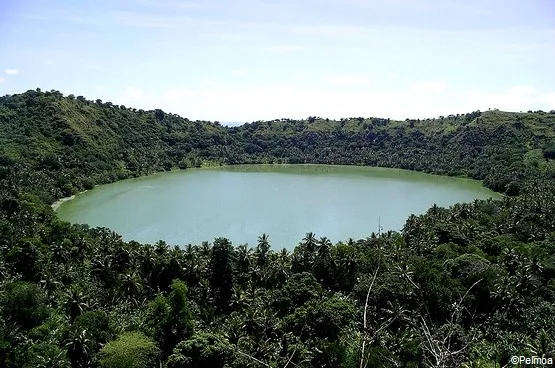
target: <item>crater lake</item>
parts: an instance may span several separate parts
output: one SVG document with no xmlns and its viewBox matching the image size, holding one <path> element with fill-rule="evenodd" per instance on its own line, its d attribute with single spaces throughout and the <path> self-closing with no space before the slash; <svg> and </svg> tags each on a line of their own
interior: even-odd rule
<svg viewBox="0 0 555 368">
<path fill-rule="evenodd" d="M 410 214 L 423 214 L 432 205 L 449 206 L 459 202 L 470 202 L 476 199 L 498 198 L 502 196 L 483 187 L 480 182 L 468 179 L 439 176 L 404 170 L 370 167 L 324 165 L 241 165 L 171 171 L 100 186 L 76 196 L 73 200 L 63 202 L 56 211 L 59 217 L 70 222 L 107 227 L 122 235 L 125 240 L 134 240 L 144 243 L 154 243 L 161 239 L 171 245 L 201 244 L 203 240 L 211 242 L 217 237 L 227 237 L 236 245 L 247 243 L 254 247 L 259 236 L 266 233 L 274 250 L 285 248 L 291 251 L 308 232 L 314 232 L 317 237 L 327 237 L 333 242 L 364 238 L 379 230 L 401 230 Z"/>
</svg>

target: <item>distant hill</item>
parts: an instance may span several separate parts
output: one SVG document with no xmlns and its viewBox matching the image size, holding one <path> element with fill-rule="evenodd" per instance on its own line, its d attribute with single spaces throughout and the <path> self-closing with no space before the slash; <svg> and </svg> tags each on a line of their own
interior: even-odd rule
<svg viewBox="0 0 555 368">
<path fill-rule="evenodd" d="M 160 110 L 147 111 L 72 95 L 64 96 L 58 91 L 45 92 L 31 90 L 24 93 L 0 98 L 0 156 L 3 162 L 14 162 L 40 180 L 30 185 L 52 200 L 98 184 L 159 171 L 209 164 L 270 163 L 315 163 L 369 165 L 408 169 L 447 175 L 463 176 L 483 180 L 485 185 L 497 191 L 518 194 L 526 177 L 553 169 L 555 138 L 555 112 L 546 113 L 541 111 L 522 113 L 491 111 L 452 115 L 433 119 L 396 121 L 384 118 L 360 117 L 331 120 L 312 116 L 304 120 L 283 119 L 245 123 L 194 121 Z"/>
<path fill-rule="evenodd" d="M 218 122 L 194 121 L 160 110 L 145 111 L 96 100 L 37 90 L 0 98 L 0 367 L 287 367 L 495 367 L 507 366 L 515 356 L 553 359 L 555 342 L 555 112 L 510 113 L 494 110 L 420 120 L 394 121 L 386 118 L 358 117 L 333 120 L 311 116 L 305 120 L 281 119 L 226 127 Z M 347 239 L 336 244 L 307 230 L 293 252 L 273 250 L 267 234 L 261 234 L 254 249 L 244 245 L 232 246 L 232 239 L 217 238 L 212 242 L 172 248 L 162 240 L 152 245 L 128 241 L 109 229 L 68 223 L 59 219 L 50 205 L 54 200 L 100 184 L 159 171 L 195 166 L 246 163 L 318 163 L 383 166 L 480 179 L 488 187 L 507 195 L 500 200 L 475 201 L 442 208 L 435 205 L 422 215 L 410 215 L 401 232 L 380 232 L 365 239 Z"/>
</svg>

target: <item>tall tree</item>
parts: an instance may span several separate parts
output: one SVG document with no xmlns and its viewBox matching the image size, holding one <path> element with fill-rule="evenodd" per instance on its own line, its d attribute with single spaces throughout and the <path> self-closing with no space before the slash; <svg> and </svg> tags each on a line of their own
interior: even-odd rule
<svg viewBox="0 0 555 368">
<path fill-rule="evenodd" d="M 232 257 L 233 248 L 231 242 L 225 238 L 217 238 L 214 242 L 211 253 L 209 268 L 210 277 L 209 281 L 216 308 L 221 312 L 229 311 L 231 298 L 233 294 L 233 280 Z"/>
</svg>

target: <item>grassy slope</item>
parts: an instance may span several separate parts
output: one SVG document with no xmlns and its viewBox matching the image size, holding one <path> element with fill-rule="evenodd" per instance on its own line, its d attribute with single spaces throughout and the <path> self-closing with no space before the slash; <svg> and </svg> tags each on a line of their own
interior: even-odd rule
<svg viewBox="0 0 555 368">
<path fill-rule="evenodd" d="M 193 121 L 159 111 L 146 111 L 78 98 L 63 97 L 59 92 L 29 92 L 0 98 L 0 156 L 11 158 L 31 169 L 64 174 L 53 181 L 56 187 L 66 186 L 66 192 L 83 189 L 83 182 L 90 179 L 95 183 L 104 183 L 123 178 L 184 166 L 199 165 L 203 162 L 239 163 L 262 162 L 295 162 L 363 164 L 405 168 L 443 174 L 467 176 L 484 180 L 489 172 L 502 177 L 497 185 L 494 178 L 487 179 L 490 186 L 502 191 L 505 185 L 527 168 L 553 169 L 553 162 L 543 159 L 543 150 L 555 144 L 555 113 L 518 113 L 491 111 L 433 119 L 397 121 L 374 118 L 351 118 L 338 121 L 319 118 L 298 121 L 285 119 L 247 124 L 240 127 L 223 127 L 216 123 Z"/>
</svg>

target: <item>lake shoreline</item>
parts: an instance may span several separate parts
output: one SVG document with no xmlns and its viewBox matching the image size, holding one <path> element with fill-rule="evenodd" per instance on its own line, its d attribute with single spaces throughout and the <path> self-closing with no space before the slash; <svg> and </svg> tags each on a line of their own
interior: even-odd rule
<svg viewBox="0 0 555 368">
<path fill-rule="evenodd" d="M 257 238 L 262 233 L 269 234 L 278 247 L 290 249 L 309 231 L 326 236 L 334 242 L 350 238 L 365 238 L 378 229 L 401 231 L 409 215 L 425 213 L 433 204 L 443 207 L 471 202 L 477 199 L 496 199 L 496 193 L 484 187 L 479 181 L 453 177 L 432 175 L 408 170 L 348 165 L 296 165 L 255 164 L 222 166 L 215 168 L 194 168 L 127 179 L 105 185 L 86 195 L 64 198 L 62 203 L 76 197 L 77 201 L 60 207 L 56 212 L 60 219 L 74 223 L 85 223 L 92 227 L 100 226 L 113 229 L 125 239 L 150 244 L 162 239 L 169 244 L 197 244 L 222 235 L 238 244 L 256 244 Z M 234 216 L 224 215 L 231 210 Z"/>
<path fill-rule="evenodd" d="M 69 197 L 67 197 L 61 198 L 55 201 L 51 206 L 51 208 L 55 211 L 65 202 L 75 199 L 76 196 L 83 193 L 87 192 L 89 190 L 85 190 L 85 191 L 80 192 Z"/>
</svg>

